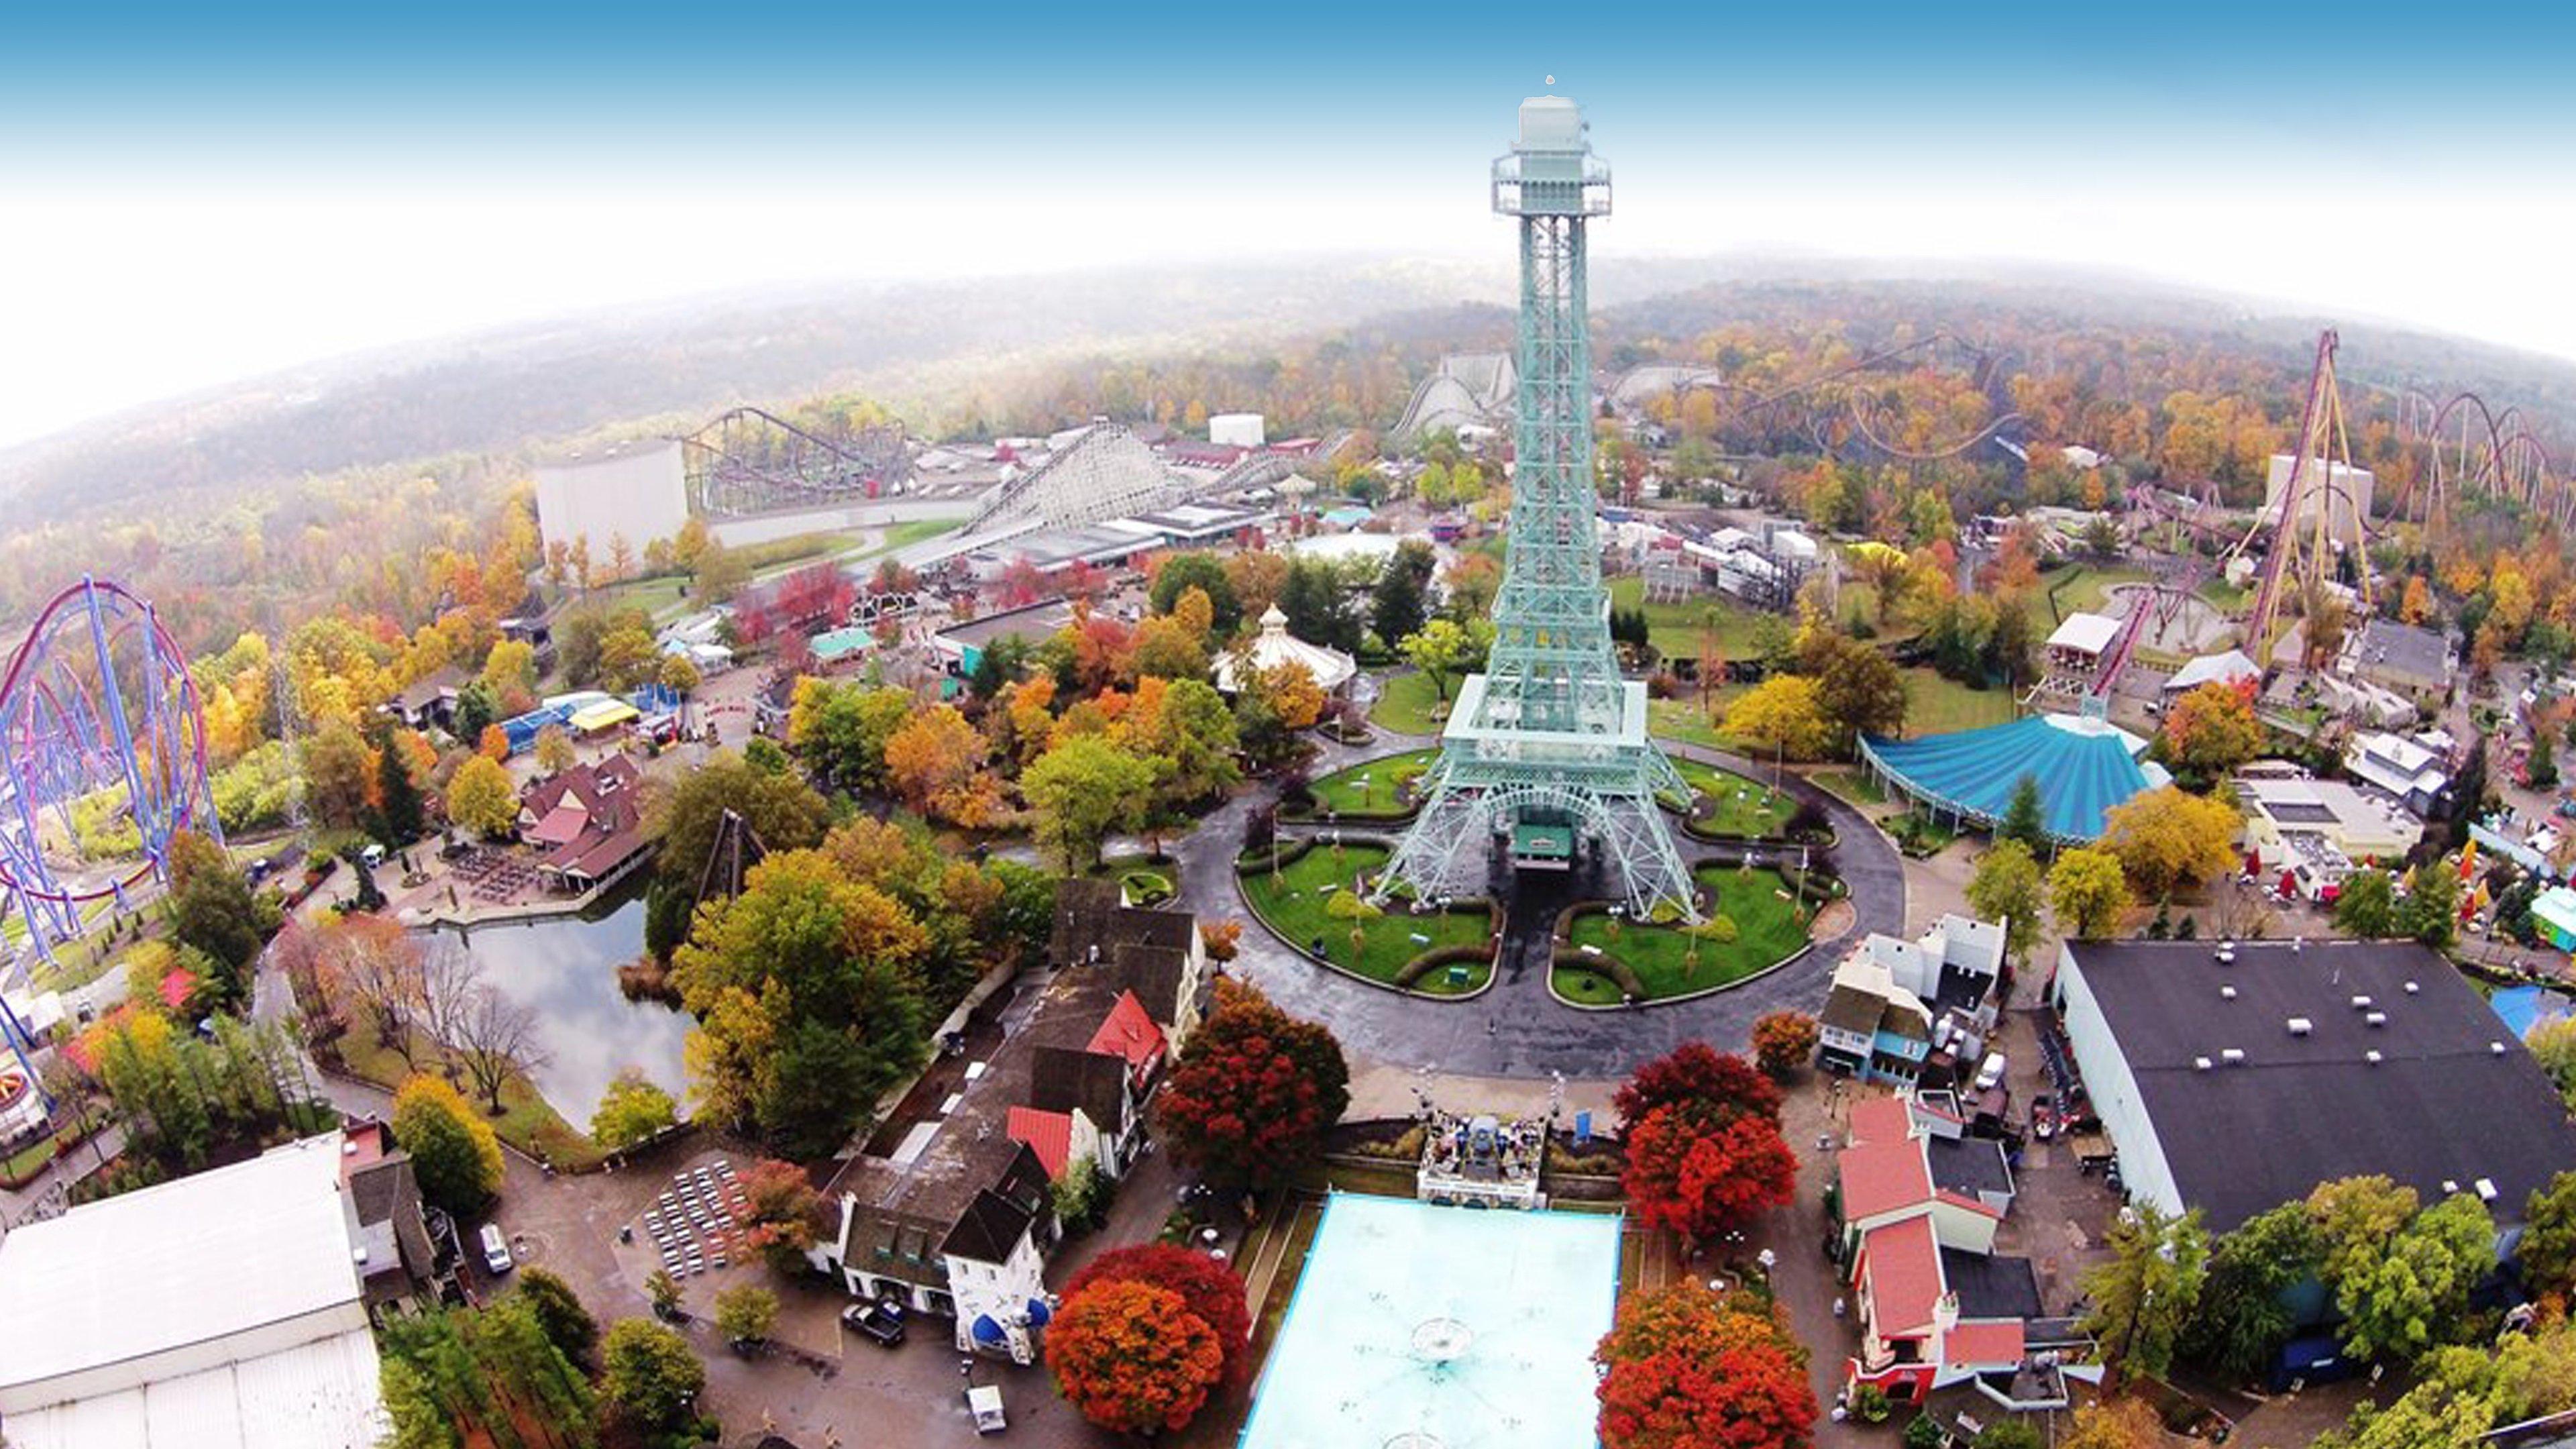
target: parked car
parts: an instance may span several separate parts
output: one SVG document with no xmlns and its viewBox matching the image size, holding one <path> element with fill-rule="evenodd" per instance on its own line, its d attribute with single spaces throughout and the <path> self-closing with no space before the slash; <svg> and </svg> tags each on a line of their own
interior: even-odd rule
<svg viewBox="0 0 2576 1449">
<path fill-rule="evenodd" d="M 497 1276 L 509 1273 L 516 1266 L 504 1235 L 498 1224 L 488 1223 L 481 1228 L 479 1240 L 486 1266 L 490 1273 Z"/>
<path fill-rule="evenodd" d="M 2031 1108 L 2031 1133 L 2038 1140 L 2046 1141 L 2054 1136 L 2058 1125 L 2053 1093 L 2042 1092 L 2035 1095 Z"/>
<path fill-rule="evenodd" d="M 1985 1058 L 1974 1080 L 1974 1090 L 1979 1093 L 1990 1091 L 2001 1083 L 2007 1069 L 2007 1060 L 2005 1054 L 1991 1051 Z"/>
<path fill-rule="evenodd" d="M 900 1310 L 891 1305 L 872 1303 L 861 1303 L 845 1308 L 841 1315 L 843 1327 L 872 1339 L 882 1347 L 892 1349 L 904 1343 L 906 1331 Z"/>
</svg>

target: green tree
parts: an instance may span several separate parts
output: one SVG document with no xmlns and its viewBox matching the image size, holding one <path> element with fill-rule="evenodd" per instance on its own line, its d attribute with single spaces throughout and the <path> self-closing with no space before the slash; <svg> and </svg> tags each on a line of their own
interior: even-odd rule
<svg viewBox="0 0 2576 1449">
<path fill-rule="evenodd" d="M 758 1283 L 743 1283 L 721 1291 L 715 1299 L 715 1322 L 718 1332 L 730 1342 L 752 1342 L 767 1338 L 776 1321 L 779 1305 L 776 1294 Z"/>
<path fill-rule="evenodd" d="M 2536 1024 L 2525 1038 L 2525 1045 L 2535 1061 L 2557 1086 L 2571 1113 L 2576 1113 L 2576 1018 L 2556 1018 Z"/>
<path fill-rule="evenodd" d="M 1435 562 L 1428 544 L 1407 540 L 1382 570 L 1372 590 L 1372 627 L 1387 647 L 1393 648 L 1423 628 L 1428 614 L 1426 592 Z"/>
<path fill-rule="evenodd" d="M 686 1423 L 705 1384 L 705 1369 L 679 1333 L 648 1319 L 621 1319 L 610 1327 L 603 1341 L 600 1394 L 604 1403 L 626 1421 L 649 1433 L 665 1433 Z"/>
<path fill-rule="evenodd" d="M 489 1123 L 479 1117 L 448 1082 L 432 1074 L 411 1077 L 396 1093 L 391 1126 L 396 1142 L 410 1154 L 424 1200 L 453 1214 L 470 1217 L 481 1211 L 503 1184 L 504 1163 L 498 1141 Z"/>
<path fill-rule="evenodd" d="M 336 722 L 301 740 L 298 745 L 299 765 L 305 780 L 305 798 L 317 820 L 326 825 L 353 829 L 364 825 L 376 765 L 373 753 L 356 728 Z"/>
<path fill-rule="evenodd" d="M 2105 1359 L 2118 1374 L 2160 1376 L 2168 1370 L 2184 1326 L 2192 1320 L 2206 1272 L 2210 1245 L 2197 1208 L 2177 1219 L 2143 1200 L 2125 1207 L 2113 1222 L 2106 1241 L 2112 1257 L 2085 1274 L 2082 1284 L 2093 1305 L 2084 1321 L 2084 1330 L 2096 1337 Z"/>
<path fill-rule="evenodd" d="M 2418 866 L 2410 873 L 2408 897 L 2398 914 L 2401 931 L 2434 950 L 2447 950 L 2457 937 L 2462 884 L 2455 869 L 2443 861 L 2436 860 Z"/>
<path fill-rule="evenodd" d="M 1804 650 L 1806 665 L 1817 681 L 1818 700 L 1830 732 L 1832 748 L 1839 754 L 1849 751 L 1858 735 L 1888 736 L 1902 730 L 1909 704 L 1902 674 L 1878 648 L 1836 635 L 1827 635 L 1825 644 Z"/>
<path fill-rule="evenodd" d="M 2351 873 L 2344 880 L 2334 907 L 2334 924 L 2357 937 L 2368 939 L 2386 938 L 2398 934 L 2399 919 L 2392 876 L 2382 869 L 2366 869 Z"/>
<path fill-rule="evenodd" d="M 2238 1379 L 2256 1375 L 2296 1327 L 2284 1296 L 2323 1269 L 2323 1250 L 2306 1204 L 2294 1201 L 2250 1219 L 2218 1240 L 2211 1252 L 2207 1274 L 2181 1345 L 2185 1354 Z"/>
<path fill-rule="evenodd" d="M 1035 833 L 1040 843 L 1058 852 L 1066 874 L 1075 874 L 1098 862 L 1101 842 L 1112 833 L 1140 828 L 1158 773 L 1153 763 L 1102 737 L 1086 735 L 1060 740 L 1022 773 L 1021 792 L 1039 815 Z"/>
<path fill-rule="evenodd" d="M 2117 858 L 2106 851 L 2083 848 L 2066 850 L 2051 867 L 2048 877 L 2051 909 L 2062 933 L 2075 939 L 2101 939 L 2111 935 L 2130 902 L 2125 876 Z"/>
<path fill-rule="evenodd" d="M 500 720 L 501 712 L 491 687 L 479 679 L 464 686 L 450 715 L 450 725 L 456 738 L 469 743 L 479 739 L 484 729 Z"/>
<path fill-rule="evenodd" d="M 1155 792 L 1157 811 L 1167 816 L 1220 797 L 1241 781 L 1241 771 L 1236 761 L 1239 731 L 1233 713 L 1217 690 L 1202 680 L 1184 679 L 1169 683 L 1151 717 L 1137 722 L 1130 736 L 1133 743 L 1159 763 Z"/>
<path fill-rule="evenodd" d="M 912 716 L 917 704 L 907 690 L 807 678 L 798 681 L 791 704 L 787 736 L 788 746 L 825 787 L 879 793 L 887 787 L 885 752 L 887 744 Z"/>
<path fill-rule="evenodd" d="M 1401 640 L 1400 647 L 1405 658 L 1434 683 L 1436 696 L 1445 701 L 1449 676 L 1473 668 L 1491 647 L 1492 634 L 1491 624 L 1480 619 L 1465 625 L 1446 618 L 1432 619 L 1411 635 Z"/>
<path fill-rule="evenodd" d="M 693 573 L 696 590 L 703 599 L 717 601 L 728 599 L 750 580 L 750 561 L 738 551 L 728 548 L 719 539 L 709 538 L 701 550 Z"/>
<path fill-rule="evenodd" d="M 668 957 L 688 931 L 688 916 L 728 812 L 738 817 L 761 847 L 774 853 L 809 848 L 821 843 L 830 820 L 830 808 L 823 798 L 791 772 L 765 770 L 730 749 L 714 755 L 699 768 L 684 774 L 648 815 L 649 826 L 660 838 L 655 885 L 648 902 L 645 947 L 657 956 Z"/>
<path fill-rule="evenodd" d="M 517 1275 L 516 1295 L 526 1299 L 544 1336 L 574 1365 L 587 1365 L 598 1342 L 600 1330 L 597 1322 L 568 1283 L 553 1271 L 539 1266 L 524 1266 Z"/>
<path fill-rule="evenodd" d="M 2561 1172 L 2529 1196 L 2525 1215 L 2527 1225 L 2520 1246 L 2520 1260 L 2526 1282 L 2537 1292 L 2567 1293 L 2576 1289 L 2576 1172 Z"/>
<path fill-rule="evenodd" d="M 2337 1307 L 2346 1316 L 2340 1333 L 2347 1350 L 2358 1357 L 2412 1360 L 2433 1347 L 2465 1338 L 2469 1327 L 2467 1311 L 2470 1292 L 2493 1266 L 2494 1222 L 2483 1201 L 2463 1192 L 2421 1212 L 2394 1236 L 2384 1254 L 2347 1262 L 2335 1285 Z"/>
<path fill-rule="evenodd" d="M 173 939 L 201 953 L 213 966 L 217 999 L 228 1007 L 248 1001 L 248 973 L 275 922 L 251 893 L 244 873 L 221 846 L 189 830 L 173 834 L 166 857 L 171 883 L 169 907 Z"/>
<path fill-rule="evenodd" d="M 1241 624 L 1243 611 L 1240 599 L 1222 561 L 1207 551 L 1187 551 L 1166 555 L 1155 569 L 1148 597 L 1154 613 L 1170 615 L 1185 592 L 1192 587 L 1204 591 L 1211 607 L 1211 630 L 1218 639 L 1230 638 Z"/>
<path fill-rule="evenodd" d="M 2320 1184 L 2305 1202 L 2316 1229 L 2325 1282 L 2330 1286 L 2362 1271 L 2372 1260 L 2387 1254 L 2397 1235 L 2416 1213 L 2419 1200 L 2413 1187 L 2400 1185 L 2384 1175 L 2353 1176 Z"/>
<path fill-rule="evenodd" d="M 2003 821 L 1996 831 L 1996 838 L 2018 841 L 2035 854 L 2046 846 L 2041 793 L 2034 775 L 2023 774 L 2017 782 Z"/>
<path fill-rule="evenodd" d="M 390 845 L 399 847 L 418 839 L 426 829 L 423 797 L 409 762 L 406 740 L 412 732 L 402 731 L 389 736 L 377 755 L 379 835 Z"/>
<path fill-rule="evenodd" d="M 615 1150 L 643 1142 L 676 1124 L 676 1104 L 669 1094 L 631 1067 L 616 1076 L 605 1091 L 591 1121 L 591 1136 L 604 1148 Z"/>
<path fill-rule="evenodd" d="M 1999 921 L 2005 925 L 2007 951 L 2016 960 L 2024 959 L 2036 940 L 2045 899 L 2039 866 L 2028 848 L 2017 840 L 1997 840 L 1979 860 L 1966 893 L 1971 906 L 1981 919 Z"/>
</svg>

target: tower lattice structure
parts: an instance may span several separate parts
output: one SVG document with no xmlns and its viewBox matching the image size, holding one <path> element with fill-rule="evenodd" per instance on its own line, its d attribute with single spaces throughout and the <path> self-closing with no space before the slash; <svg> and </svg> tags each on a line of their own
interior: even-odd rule
<svg viewBox="0 0 2576 1449">
<path fill-rule="evenodd" d="M 1521 104 L 1518 142 L 1492 166 L 1493 208 L 1518 221 L 1521 285 L 1517 348 L 1517 421 L 1505 568 L 1494 611 L 1496 635 L 1484 672 L 1464 680 L 1442 740 L 1442 755 L 1425 780 L 1425 805 L 1378 883 L 1380 897 L 1402 884 L 1423 900 L 1488 894 L 1500 853 L 1512 868 L 1598 873 L 1601 886 L 1642 916 L 1664 908 L 1696 920 L 1691 877 L 1654 802 L 1657 793 L 1689 791 L 1647 735 L 1645 685 L 1623 679 L 1612 642 L 1596 531 L 1586 253 L 1586 222 L 1610 211 L 1610 168 L 1590 152 L 1586 124 L 1573 101 L 1548 95 Z"/>
</svg>

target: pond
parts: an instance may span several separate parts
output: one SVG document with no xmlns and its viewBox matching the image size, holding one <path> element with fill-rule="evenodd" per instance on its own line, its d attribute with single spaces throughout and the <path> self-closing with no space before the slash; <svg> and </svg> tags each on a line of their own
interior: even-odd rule
<svg viewBox="0 0 2576 1449">
<path fill-rule="evenodd" d="M 620 990 L 615 969 L 642 952 L 645 908 L 640 890 L 620 891 L 596 914 L 438 929 L 436 947 L 470 949 L 491 986 L 538 1014 L 540 1040 L 548 1059 L 530 1074 L 541 1093 L 575 1127 L 583 1131 L 611 1079 L 630 1066 L 685 1102 L 684 1040 L 693 1023 L 686 1014 L 657 1003 L 629 1001 Z"/>
</svg>

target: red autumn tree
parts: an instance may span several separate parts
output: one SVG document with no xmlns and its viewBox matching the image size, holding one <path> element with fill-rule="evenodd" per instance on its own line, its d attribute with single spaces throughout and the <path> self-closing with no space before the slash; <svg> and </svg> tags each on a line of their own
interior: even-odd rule
<svg viewBox="0 0 2576 1449">
<path fill-rule="evenodd" d="M 1742 1227 L 1765 1210 L 1791 1202 L 1796 1182 L 1796 1160 L 1773 1120 L 1688 1101 L 1657 1107 L 1626 1135 L 1627 1162 L 1622 1185 L 1638 1218 L 1650 1225 L 1668 1228 L 1694 1241 Z"/>
<path fill-rule="evenodd" d="M 767 1159 L 756 1162 L 740 1175 L 746 1198 L 733 1212 L 747 1245 L 759 1250 L 779 1271 L 791 1271 L 802 1265 L 804 1251 L 818 1241 L 822 1200 L 802 1169 L 789 1162 Z"/>
<path fill-rule="evenodd" d="M 1215 1008 L 1194 1034 L 1160 1095 L 1159 1117 L 1177 1156 L 1215 1181 L 1261 1190 L 1283 1181 L 1321 1152 L 1324 1135 L 1348 1105 L 1348 1070 L 1337 1040 L 1322 1026 L 1286 1014 L 1255 989 L 1230 980 L 1219 981 Z"/>
<path fill-rule="evenodd" d="M 1766 1014 L 1755 1021 L 1751 1036 L 1756 1060 L 1762 1071 L 1775 1079 L 1784 1078 L 1804 1064 L 1816 1050 L 1820 1037 L 1820 1028 L 1815 1018 L 1804 1013 L 1784 1010 Z"/>
<path fill-rule="evenodd" d="M 1602 1406 L 1598 1429 L 1605 1449 L 1697 1449 L 1703 1445 L 1737 1449 L 1802 1449 L 1819 1410 L 1805 1377 L 1806 1353 L 1775 1308 L 1749 1294 L 1717 1295 L 1687 1278 L 1661 1290 L 1630 1295 L 1620 1304 L 1616 1324 L 1595 1349 L 1594 1359 L 1606 1372 L 1598 1393 Z"/>
<path fill-rule="evenodd" d="M 1751 1114 L 1777 1123 L 1782 1098 L 1778 1087 L 1739 1055 L 1719 1053 L 1705 1043 L 1693 1041 L 1639 1068 L 1613 1099 L 1619 1119 L 1633 1128 L 1660 1106 L 1691 1101 L 1718 1108 L 1724 1116 Z"/>
<path fill-rule="evenodd" d="M 1806 1449 L 1818 1406 L 1802 1371 L 1776 1345 L 1733 1349 L 1706 1359 L 1673 1350 L 1614 1365 L 1600 1383 L 1598 1433 L 1603 1449 Z"/>
<path fill-rule="evenodd" d="M 1224 1372 L 1224 1352 L 1215 1332 L 1172 1290 L 1141 1281 L 1109 1279 L 1067 1297 L 1046 1335 L 1046 1359 L 1064 1397 L 1092 1423 L 1119 1433 L 1138 1434 L 1186 1428 Z"/>
<path fill-rule="evenodd" d="M 1065 1298 L 1077 1297 L 1096 1282 L 1144 1282 L 1177 1293 L 1189 1309 L 1210 1327 L 1224 1352 L 1222 1383 L 1235 1383 L 1245 1366 L 1251 1328 L 1244 1283 L 1229 1267 L 1200 1253 L 1164 1244 L 1147 1244 L 1108 1251 L 1077 1274 L 1066 1287 Z"/>
</svg>

